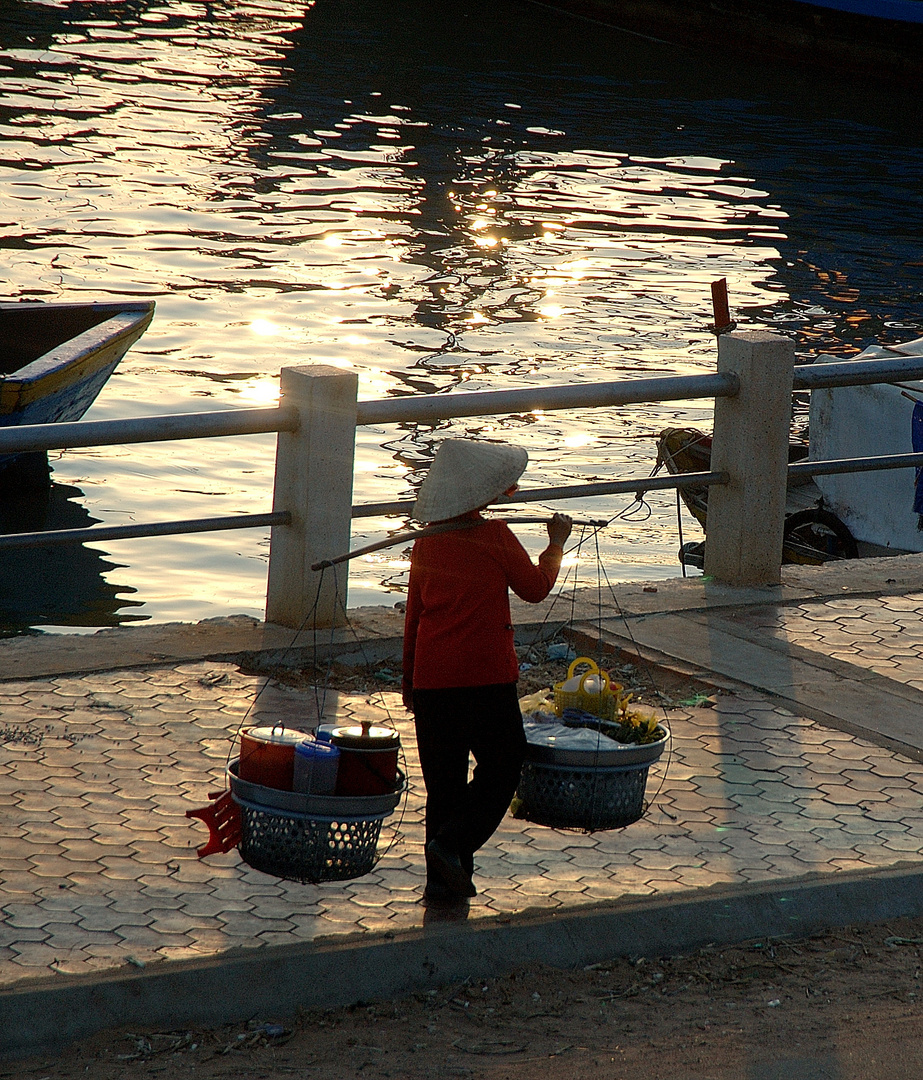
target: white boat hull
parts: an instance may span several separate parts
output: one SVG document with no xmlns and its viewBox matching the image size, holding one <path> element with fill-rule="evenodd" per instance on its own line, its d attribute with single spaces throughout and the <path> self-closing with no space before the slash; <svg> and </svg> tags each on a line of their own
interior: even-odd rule
<svg viewBox="0 0 923 1080">
<path fill-rule="evenodd" d="M 809 428 L 810 460 L 828 460 L 913 452 L 911 425 L 914 402 L 903 395 L 902 390 L 923 400 L 923 382 L 906 382 L 899 386 L 881 384 L 816 390 L 811 393 Z M 918 528 L 919 516 L 913 509 L 916 472 L 915 468 L 819 476 L 814 479 L 824 498 L 824 506 L 846 523 L 856 540 L 904 552 L 923 552 L 923 532 Z M 882 359 L 899 355 L 923 356 L 923 338 L 896 347 L 870 347 L 855 359 Z M 815 362 L 842 362 L 842 358 L 824 355 Z"/>
</svg>

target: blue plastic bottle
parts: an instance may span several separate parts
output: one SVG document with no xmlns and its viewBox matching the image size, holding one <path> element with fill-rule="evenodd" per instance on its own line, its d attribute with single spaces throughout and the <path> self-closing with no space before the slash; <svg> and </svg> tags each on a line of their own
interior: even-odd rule
<svg viewBox="0 0 923 1080">
<path fill-rule="evenodd" d="M 306 739 L 295 746 L 293 789 L 298 792 L 315 795 L 334 795 L 336 786 L 339 755 L 339 748 L 327 742 Z"/>
</svg>

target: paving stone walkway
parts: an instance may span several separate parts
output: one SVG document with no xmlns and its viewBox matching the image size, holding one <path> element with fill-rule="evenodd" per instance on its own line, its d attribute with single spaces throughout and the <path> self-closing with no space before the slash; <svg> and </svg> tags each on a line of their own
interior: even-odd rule
<svg viewBox="0 0 923 1080">
<path fill-rule="evenodd" d="M 422 792 L 412 727 L 395 694 L 362 697 L 289 691 L 242 674 L 234 665 L 206 662 L 0 684 L 0 988 L 55 973 L 88 973 L 221 953 L 230 950 L 423 925 Z M 652 770 L 647 789 L 653 805 L 644 819 L 626 829 L 589 835 L 545 828 L 508 818 L 478 857 L 479 896 L 471 904 L 470 919 L 587 905 L 622 897 L 892 865 L 923 859 L 923 764 L 781 710 L 755 692 L 720 696 L 715 707 L 672 712 L 673 752 Z M 402 733 L 411 791 L 381 836 L 381 860 L 372 873 L 352 881 L 309 886 L 281 881 L 245 866 L 236 851 L 198 861 L 194 851 L 206 838 L 205 826 L 184 816 L 221 787 L 240 725 L 279 722 L 310 728 L 319 719 L 392 721 Z"/>
<path fill-rule="evenodd" d="M 817 602 L 808 602 L 776 608 L 752 609 L 743 616 L 738 616 L 738 621 L 785 639 L 790 644 L 815 651 L 906 684 L 923 691 L 923 594 L 913 593 L 908 595 L 833 599 Z"/>
</svg>

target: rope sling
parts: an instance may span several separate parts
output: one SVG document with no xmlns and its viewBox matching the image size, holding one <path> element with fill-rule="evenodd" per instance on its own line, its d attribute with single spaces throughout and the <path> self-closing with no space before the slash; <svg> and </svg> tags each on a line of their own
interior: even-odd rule
<svg viewBox="0 0 923 1080">
<path fill-rule="evenodd" d="M 209 793 L 210 806 L 186 814 L 203 820 L 209 827 L 209 839 L 198 851 L 199 858 L 238 847 L 245 861 L 279 877 L 307 883 L 353 878 L 367 873 L 402 840 L 408 789 L 406 759 L 401 748 L 398 790 L 373 815 L 356 800 L 341 799 L 338 804 L 309 802 L 301 812 L 291 809 L 298 799 L 273 807 L 248 802 L 230 789 Z M 514 815 L 559 829 L 574 829 L 585 833 L 624 826 L 642 817 L 656 799 L 667 775 L 664 769 L 657 792 L 649 801 L 644 798 L 649 765 L 643 763 L 617 767 L 606 763 L 611 742 L 597 723 L 592 757 L 578 769 L 527 762 L 513 807 Z M 553 644 L 568 623 L 575 623 L 581 554 L 589 539 L 593 539 L 596 570 L 596 668 L 601 668 L 603 658 L 603 595 L 606 590 L 644 668 L 653 698 L 663 702 L 651 671 L 636 645 L 599 551 L 599 532 L 628 512 L 637 513 L 641 495 L 624 511 L 609 520 L 578 522 L 581 537 L 565 554 L 575 556 L 543 617 L 535 642 Z M 326 571 L 333 566 L 370 551 L 409 542 L 417 537 L 449 531 L 445 524 L 401 533 L 317 565 L 317 589 L 311 608 L 282 654 L 282 661 L 309 630 L 315 662 L 322 649 L 327 655 L 323 678 L 312 683 L 316 722 L 322 723 L 330 685 L 337 628 L 318 627 L 317 610 Z M 342 627 L 352 636 L 367 670 L 373 666 L 364 642 L 350 618 L 337 580 L 334 587 L 335 608 L 342 617 Z M 268 685 L 268 680 L 259 689 L 230 740 L 225 772 L 229 786 L 234 787 L 233 752 L 240 734 Z M 554 609 L 570 595 L 570 617 L 548 633 Z M 367 697 L 371 704 L 377 696 L 390 726 L 396 725 L 385 691 L 377 689 Z M 669 726 L 663 706 L 658 726 L 667 752 L 666 769 L 671 761 Z M 388 827 L 389 839 L 382 851 L 378 847 L 383 821 L 397 808 L 399 819 Z M 550 821 L 544 807 L 550 796 L 535 793 L 551 785 L 551 801 L 558 804 Z M 547 523 L 548 517 L 511 520 L 520 523 Z M 585 720 L 577 724 L 589 734 L 594 727 Z M 269 858 L 263 858 L 265 847 L 272 847 Z"/>
</svg>

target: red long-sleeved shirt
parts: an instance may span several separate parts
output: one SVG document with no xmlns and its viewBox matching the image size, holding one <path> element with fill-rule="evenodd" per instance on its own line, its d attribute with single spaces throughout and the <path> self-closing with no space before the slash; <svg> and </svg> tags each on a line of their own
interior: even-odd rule
<svg viewBox="0 0 923 1080">
<path fill-rule="evenodd" d="M 466 529 L 418 539 L 413 548 L 405 621 L 403 675 L 405 694 L 412 689 L 432 689 L 512 683 L 519 679 L 509 602 L 509 587 L 526 602 L 538 603 L 548 595 L 555 582 L 563 554 L 560 545 L 549 544 L 536 565 L 505 523 L 481 519 L 477 513 L 470 515 L 478 524 Z"/>
</svg>

